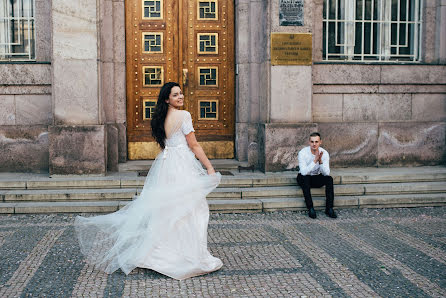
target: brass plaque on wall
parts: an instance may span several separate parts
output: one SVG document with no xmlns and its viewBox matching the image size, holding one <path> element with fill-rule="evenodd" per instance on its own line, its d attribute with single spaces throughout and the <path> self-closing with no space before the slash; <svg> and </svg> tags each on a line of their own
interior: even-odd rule
<svg viewBox="0 0 446 298">
<path fill-rule="evenodd" d="M 271 33 L 271 65 L 312 65 L 312 34 L 308 33 Z"/>
</svg>

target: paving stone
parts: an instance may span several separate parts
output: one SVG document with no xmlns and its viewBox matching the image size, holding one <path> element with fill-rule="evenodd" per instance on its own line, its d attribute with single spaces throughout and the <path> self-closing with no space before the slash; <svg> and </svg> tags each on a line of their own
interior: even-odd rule
<svg viewBox="0 0 446 298">
<path fill-rule="evenodd" d="M 0 297 L 219 297 L 446 297 L 446 207 L 424 208 L 372 209 L 338 209 L 338 219 L 331 219 L 318 211 L 318 219 L 310 219 L 305 211 L 231 214 L 215 213 L 210 216 L 208 232 L 208 247 L 212 254 L 222 259 L 224 264 L 221 269 L 213 273 L 181 281 L 177 281 L 150 270 L 137 268 L 128 275 L 119 270 L 108 275 L 86 264 L 80 252 L 74 232 L 73 224 L 76 214 L 30 214 L 0 215 Z M 220 203 L 234 200 L 214 200 Z M 82 216 L 96 216 L 85 212 Z M 122 206 L 129 202 L 122 201 Z"/>
</svg>

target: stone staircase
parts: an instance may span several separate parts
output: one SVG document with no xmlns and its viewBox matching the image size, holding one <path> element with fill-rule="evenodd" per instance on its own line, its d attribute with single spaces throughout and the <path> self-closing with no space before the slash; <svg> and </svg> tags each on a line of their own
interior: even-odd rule
<svg viewBox="0 0 446 298">
<path fill-rule="evenodd" d="M 4 173 L 0 174 L 0 213 L 48 213 L 71 212 L 113 212 L 124 206 L 141 191 L 145 177 L 139 177 L 137 171 L 144 170 L 144 166 L 127 165 L 127 169 L 123 169 L 118 173 L 112 173 L 104 177 L 78 176 L 49 178 L 47 174 L 30 174 Z M 331 169 L 335 184 L 335 208 L 373 208 L 431 206 L 439 206 L 446 205 L 446 167 L 432 167 L 402 168 L 371 168 Z M 296 184 L 296 172 L 266 173 L 243 171 L 239 174 L 237 162 L 223 162 L 217 168 L 225 174 L 219 187 L 207 196 L 211 212 L 256 212 L 282 210 L 306 210 L 301 189 Z M 315 209 L 323 209 L 325 204 L 324 189 L 312 189 Z"/>
</svg>

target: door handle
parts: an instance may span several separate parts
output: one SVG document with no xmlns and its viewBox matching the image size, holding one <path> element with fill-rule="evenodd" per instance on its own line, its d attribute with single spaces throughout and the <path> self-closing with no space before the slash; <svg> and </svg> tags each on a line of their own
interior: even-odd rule
<svg viewBox="0 0 446 298">
<path fill-rule="evenodd" d="M 187 86 L 188 82 L 188 69 L 184 69 L 182 70 L 183 78 L 183 87 Z"/>
</svg>

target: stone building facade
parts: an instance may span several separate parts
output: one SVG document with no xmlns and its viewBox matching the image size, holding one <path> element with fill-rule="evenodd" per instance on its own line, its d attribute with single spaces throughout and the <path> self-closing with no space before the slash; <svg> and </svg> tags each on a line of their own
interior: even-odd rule
<svg viewBox="0 0 446 298">
<path fill-rule="evenodd" d="M 323 135 L 323 145 L 331 154 L 331 161 L 334 166 L 411 166 L 444 164 L 446 159 L 445 139 L 446 112 L 446 0 L 414 1 L 421 5 L 419 12 L 420 26 L 409 33 L 419 39 L 419 57 L 414 61 L 391 60 L 386 61 L 325 59 L 328 49 L 324 48 L 327 0 L 302 0 L 303 24 L 294 26 L 281 26 L 279 15 L 283 0 L 235 0 L 233 4 L 235 29 L 233 39 L 235 50 L 235 106 L 234 157 L 240 161 L 246 161 L 265 171 L 277 171 L 296 168 L 297 164 L 297 152 L 306 143 L 309 132 L 318 131 Z M 0 77 L 0 172 L 48 172 L 52 175 L 65 174 L 104 174 L 108 171 L 116 171 L 118 164 L 128 161 L 127 142 L 126 85 L 126 6 L 130 2 L 119 0 L 34 0 L 33 20 L 35 31 L 34 57 L 27 61 L 8 58 L 0 52 Z M 312 33 L 312 60 L 310 65 L 272 65 L 271 60 L 271 34 L 280 33 Z M 346 21 L 344 31 L 350 25 Z"/>
</svg>

